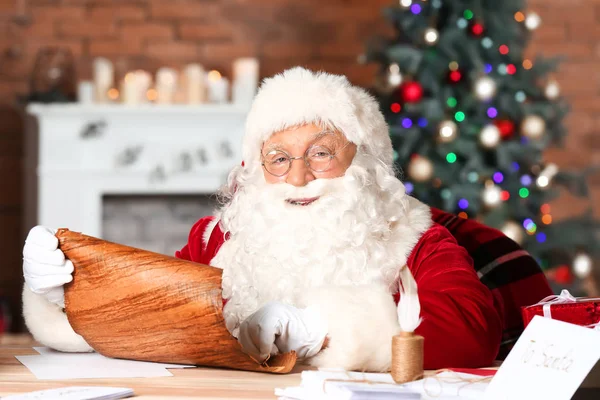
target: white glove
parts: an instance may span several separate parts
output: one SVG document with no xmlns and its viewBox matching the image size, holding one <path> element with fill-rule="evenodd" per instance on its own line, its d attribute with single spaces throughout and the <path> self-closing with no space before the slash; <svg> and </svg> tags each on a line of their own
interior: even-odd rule
<svg viewBox="0 0 600 400">
<path fill-rule="evenodd" d="M 64 308 L 64 294 L 63 285 L 71 281 L 74 267 L 71 261 L 66 259 L 64 254 L 58 247 L 59 243 L 54 230 L 41 226 L 36 226 L 29 231 L 23 250 L 23 274 L 25 279 L 25 283 L 32 292 L 43 295 L 49 301 Z"/>
<path fill-rule="evenodd" d="M 258 362 L 264 362 L 272 355 L 295 351 L 299 359 L 303 359 L 314 356 L 321 350 L 328 331 L 327 325 L 316 308 L 299 309 L 283 303 L 271 302 L 261 308 L 241 323 L 239 330 L 239 341 L 244 351 Z"/>
</svg>

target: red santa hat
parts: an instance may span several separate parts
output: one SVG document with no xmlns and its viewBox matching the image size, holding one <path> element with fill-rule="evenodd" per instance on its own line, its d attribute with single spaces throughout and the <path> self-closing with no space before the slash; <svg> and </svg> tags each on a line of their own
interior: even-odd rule
<svg viewBox="0 0 600 400">
<path fill-rule="evenodd" d="M 243 142 L 243 157 L 247 166 L 251 161 L 259 163 L 262 144 L 274 133 L 296 126 L 313 123 L 341 130 L 348 140 L 357 145 L 360 150 L 375 157 L 391 168 L 393 161 L 392 145 L 387 125 L 376 100 L 363 89 L 352 85 L 346 77 L 322 72 L 314 72 L 298 66 L 264 80 L 254 100 L 246 122 L 246 130 Z"/>
</svg>

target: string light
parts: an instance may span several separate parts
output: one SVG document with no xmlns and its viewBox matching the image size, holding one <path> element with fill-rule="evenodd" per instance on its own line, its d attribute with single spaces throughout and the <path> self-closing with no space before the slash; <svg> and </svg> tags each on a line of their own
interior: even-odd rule
<svg viewBox="0 0 600 400">
<path fill-rule="evenodd" d="M 540 209 L 542 213 L 547 214 L 549 214 L 551 210 L 551 208 L 549 204 L 543 204 Z"/>
<path fill-rule="evenodd" d="M 573 260 L 573 269 L 576 275 L 580 278 L 585 278 L 591 274 L 592 268 L 592 260 L 590 256 L 584 253 L 579 253 Z"/>
<path fill-rule="evenodd" d="M 523 221 L 523 226 L 525 229 L 529 229 L 528 228 L 532 223 L 533 225 L 533 220 L 528 218 Z"/>
<path fill-rule="evenodd" d="M 452 97 L 449 97 L 447 100 L 447 105 L 452 108 L 456 107 L 457 103 L 457 102 L 456 98 Z"/>
<path fill-rule="evenodd" d="M 502 190 L 498 186 L 494 185 L 491 181 L 488 181 L 483 191 L 482 198 L 483 202 L 489 207 L 494 207 L 500 204 L 501 200 L 501 194 Z"/>
<path fill-rule="evenodd" d="M 455 113 L 455 120 L 459 122 L 461 122 L 465 120 L 465 114 L 463 112 L 459 111 Z"/>
<path fill-rule="evenodd" d="M 493 68 L 493 67 L 490 63 L 486 63 L 484 66 L 484 73 L 488 74 L 492 72 Z"/>
<path fill-rule="evenodd" d="M 514 161 L 511 164 L 512 169 L 516 172 L 520 170 L 520 166 L 518 162 Z"/>
<path fill-rule="evenodd" d="M 438 128 L 439 138 L 440 141 L 445 143 L 453 141 L 456 137 L 458 132 L 458 128 L 456 124 L 452 121 L 447 120 L 440 123 Z"/>
<path fill-rule="evenodd" d="M 441 197 L 446 200 L 450 199 L 452 195 L 452 193 L 449 189 L 445 188 L 440 192 Z"/>
<path fill-rule="evenodd" d="M 479 174 L 476 172 L 473 171 L 468 173 L 467 178 L 471 183 L 475 183 L 477 182 L 479 178 Z"/>
<path fill-rule="evenodd" d="M 546 214 L 542 216 L 542 222 L 547 225 L 550 225 L 552 223 L 553 219 L 551 215 L 550 214 Z"/>
<path fill-rule="evenodd" d="M 482 76 L 475 81 L 474 89 L 476 96 L 479 100 L 486 101 L 491 99 L 496 93 L 496 82 L 491 78 L 487 76 Z"/>
<path fill-rule="evenodd" d="M 510 64 L 506 66 L 506 71 L 509 75 L 513 75 L 515 74 L 517 70 L 515 65 L 514 64 Z"/>
<path fill-rule="evenodd" d="M 400 0 L 400 5 L 406 8 L 410 7 L 412 4 L 412 0 Z"/>
<path fill-rule="evenodd" d="M 506 64 L 503 63 L 498 65 L 497 70 L 500 75 L 505 75 L 507 71 L 506 70 L 507 67 Z"/>
<path fill-rule="evenodd" d="M 496 118 L 498 114 L 498 112 L 496 108 L 495 107 L 491 107 L 487 109 L 487 114 L 489 118 Z"/>
<path fill-rule="evenodd" d="M 422 8 L 420 5 L 415 3 L 411 7 L 411 11 L 414 15 L 418 15 L 421 12 Z"/>
<path fill-rule="evenodd" d="M 525 15 L 520 11 L 519 11 L 515 13 L 514 17 L 517 22 L 523 22 L 525 19 Z"/>
<path fill-rule="evenodd" d="M 422 117 L 420 119 L 419 117 L 417 124 L 421 127 L 423 128 L 427 126 L 428 124 L 428 122 L 426 118 Z"/>
<path fill-rule="evenodd" d="M 402 121 L 402 126 L 407 129 L 412 127 L 413 124 L 411 119 L 409 118 L 404 118 Z"/>
<path fill-rule="evenodd" d="M 464 219 L 468 219 L 468 214 L 466 212 L 462 211 L 463 212 L 458 213 L 458 217 Z"/>
<path fill-rule="evenodd" d="M 484 48 L 489 49 L 493 46 L 493 42 L 491 38 L 487 37 L 486 37 L 482 39 L 481 43 Z"/>
<path fill-rule="evenodd" d="M 431 45 L 437 43 L 439 36 L 438 32 L 436 29 L 432 28 L 427 28 L 429 29 L 426 29 L 424 34 L 424 38 L 427 43 Z"/>
<path fill-rule="evenodd" d="M 510 193 L 507 191 L 505 190 L 501 192 L 501 197 L 502 201 L 506 201 L 510 199 Z"/>
<path fill-rule="evenodd" d="M 515 98 L 517 101 L 522 103 L 523 102 L 526 100 L 526 96 L 525 92 L 521 91 L 519 91 L 515 94 Z"/>
<path fill-rule="evenodd" d="M 412 193 L 414 189 L 414 185 L 410 182 L 406 182 L 404 183 L 405 189 L 407 193 L 408 194 Z"/>
<path fill-rule="evenodd" d="M 467 20 L 469 20 L 473 18 L 474 14 L 470 9 L 466 9 L 463 14 L 464 18 Z"/>
<path fill-rule="evenodd" d="M 447 154 L 446 159 L 448 163 L 452 164 L 456 162 L 457 161 L 457 157 L 455 153 L 451 152 Z"/>
<path fill-rule="evenodd" d="M 458 62 L 454 61 L 451 61 L 449 64 L 449 69 L 452 71 L 457 71 L 459 69 L 459 65 Z"/>
<path fill-rule="evenodd" d="M 461 72 L 457 70 L 450 72 L 449 77 L 452 82 L 458 82 L 461 80 L 462 76 Z"/>
<path fill-rule="evenodd" d="M 524 199 L 528 197 L 530 193 L 528 188 L 520 188 L 519 191 L 519 196 Z"/>
<path fill-rule="evenodd" d="M 520 180 L 521 184 L 525 186 L 527 186 L 531 185 L 532 181 L 532 180 L 531 176 L 527 175 L 523 175 Z"/>
<path fill-rule="evenodd" d="M 463 198 L 459 200 L 458 205 L 459 208 L 463 209 L 463 210 L 468 208 L 469 204 L 468 200 L 467 200 Z"/>
<path fill-rule="evenodd" d="M 504 179 L 504 177 L 502 173 L 500 172 L 495 172 L 493 175 L 493 181 L 498 184 L 502 183 Z"/>
<path fill-rule="evenodd" d="M 524 69 L 526 70 L 530 70 L 533 66 L 533 64 L 531 60 L 527 59 L 525 59 L 522 64 Z"/>
<path fill-rule="evenodd" d="M 499 48 L 499 52 L 504 55 L 508 54 L 509 53 L 509 49 L 508 46 L 503 44 Z"/>
<path fill-rule="evenodd" d="M 545 233 L 541 232 L 539 232 L 536 236 L 536 238 L 539 243 L 543 243 L 545 242 L 547 238 Z"/>
<path fill-rule="evenodd" d="M 391 108 L 391 111 L 395 113 L 399 113 L 401 110 L 401 105 L 398 103 L 393 103 L 390 108 Z"/>
<path fill-rule="evenodd" d="M 501 138 L 501 134 L 499 129 L 493 124 L 489 124 L 484 127 L 481 131 L 479 135 L 479 140 L 482 146 L 489 149 L 494 148 L 499 144 Z"/>
<path fill-rule="evenodd" d="M 539 15 L 533 12 L 529 12 L 525 19 L 525 26 L 530 30 L 534 30 L 538 28 L 541 23 L 541 19 Z"/>
<path fill-rule="evenodd" d="M 457 26 L 461 29 L 463 29 L 467 27 L 468 25 L 468 23 L 466 19 L 460 18 L 457 22 Z"/>
</svg>

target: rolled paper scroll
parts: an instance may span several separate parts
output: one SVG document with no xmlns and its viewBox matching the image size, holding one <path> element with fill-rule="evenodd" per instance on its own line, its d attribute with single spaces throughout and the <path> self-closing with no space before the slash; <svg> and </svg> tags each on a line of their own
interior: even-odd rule
<svg viewBox="0 0 600 400">
<path fill-rule="evenodd" d="M 296 355 L 293 351 L 270 358 L 267 363 L 260 364 L 243 352 L 239 344 L 226 328 L 222 313 L 221 270 L 216 268 L 110 242 L 60 228 L 56 235 L 59 240 L 60 248 L 75 266 L 73 281 L 65 286 L 65 308 L 68 319 L 75 332 L 82 336 L 94 350 L 108 357 L 156 362 L 175 363 L 273 373 L 286 373 L 291 371 L 296 362 Z"/>
</svg>

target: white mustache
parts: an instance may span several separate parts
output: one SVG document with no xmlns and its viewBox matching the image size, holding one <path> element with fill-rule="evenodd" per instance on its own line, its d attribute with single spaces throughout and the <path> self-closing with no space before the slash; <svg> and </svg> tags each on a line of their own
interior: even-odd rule
<svg viewBox="0 0 600 400">
<path fill-rule="evenodd" d="M 328 194 L 333 192 L 338 182 L 342 178 L 334 178 L 332 179 L 317 179 L 308 183 L 307 185 L 300 187 L 285 183 L 268 184 L 263 188 L 266 195 L 271 198 L 275 197 L 283 200 L 290 199 L 299 199 L 325 196 Z"/>
</svg>

